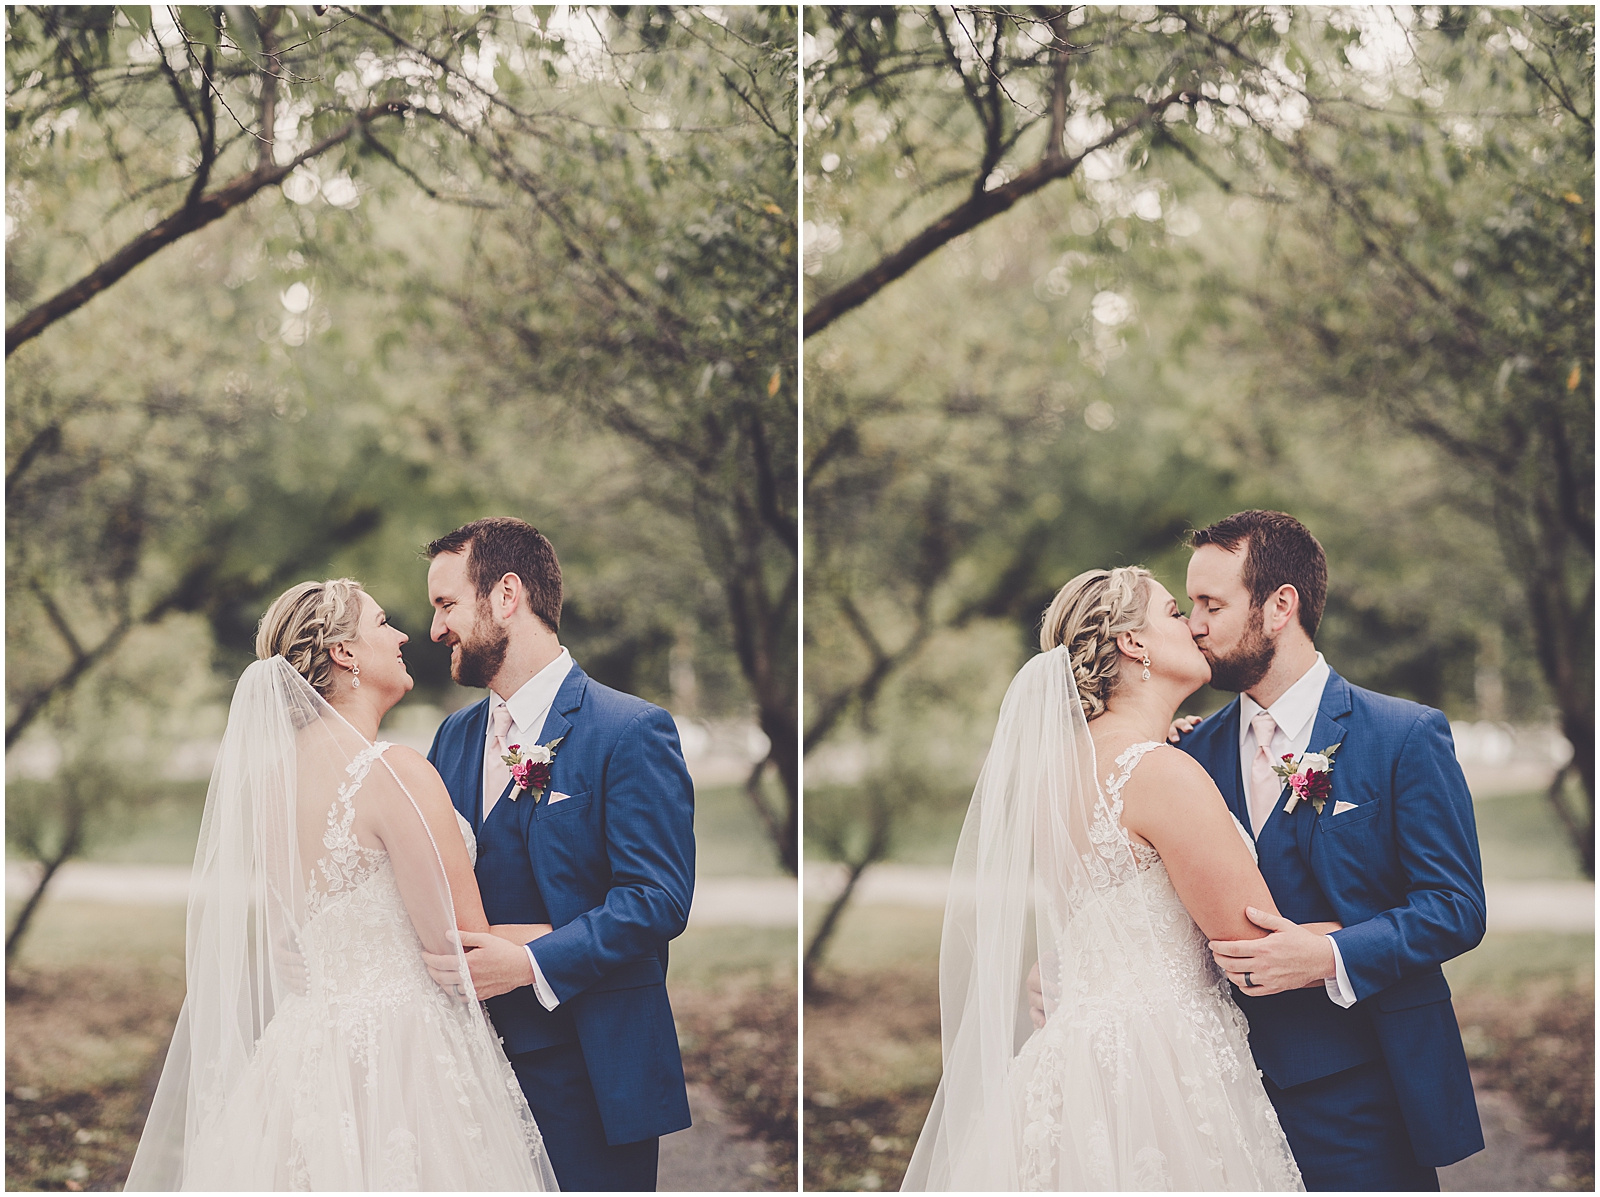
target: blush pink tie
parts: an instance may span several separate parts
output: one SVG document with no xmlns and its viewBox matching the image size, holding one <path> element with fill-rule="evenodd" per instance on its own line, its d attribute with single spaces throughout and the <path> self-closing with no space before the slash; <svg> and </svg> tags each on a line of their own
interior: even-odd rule
<svg viewBox="0 0 1600 1197">
<path fill-rule="evenodd" d="M 1270 753 L 1271 741 L 1277 725 L 1269 712 L 1262 710 L 1253 717 L 1252 726 L 1257 746 L 1251 768 L 1249 807 L 1253 833 L 1258 836 L 1268 818 L 1283 787 L 1283 782 L 1272 770 L 1273 759 Z"/>
<path fill-rule="evenodd" d="M 502 703 L 492 709 L 490 722 L 492 737 L 489 759 L 485 765 L 485 781 L 483 805 L 483 823 L 487 821 L 490 813 L 511 780 L 512 774 L 509 766 L 504 763 L 503 757 L 509 752 L 508 737 L 511 724 L 511 718 L 508 707 Z"/>
</svg>

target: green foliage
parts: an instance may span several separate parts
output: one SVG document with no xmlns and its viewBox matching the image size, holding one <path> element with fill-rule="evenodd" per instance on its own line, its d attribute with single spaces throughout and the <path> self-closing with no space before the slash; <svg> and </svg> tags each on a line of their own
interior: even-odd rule
<svg viewBox="0 0 1600 1197">
<path fill-rule="evenodd" d="M 1351 680 L 1469 717 L 1542 719 L 1554 708 L 1581 761 L 1592 761 L 1593 501 L 1592 13 L 1575 9 L 1122 8 L 898 10 L 817 7 L 807 10 L 806 750 L 883 735 L 899 688 L 917 688 L 950 639 L 998 622 L 1005 640 L 949 705 L 974 726 L 993 726 L 980 677 L 1007 675 L 1031 648 L 1039 614 L 1057 586 L 1088 567 L 1140 562 L 1183 593 L 1182 531 L 1250 506 L 1294 511 L 1329 550 L 1332 580 L 1318 645 Z M 990 212 L 983 197 L 1047 175 L 1052 181 Z M 1194 705 L 1211 710 L 1224 698 L 1202 690 Z M 1171 100 L 1140 125 L 1140 107 Z M 838 319 L 812 334 L 813 313 Z"/>
<path fill-rule="evenodd" d="M 170 653 L 209 656 L 227 679 L 250 657 L 256 619 L 274 594 L 307 576 L 359 576 L 405 631 L 419 698 L 453 704 L 446 654 L 429 643 L 422 544 L 481 514 L 519 514 L 550 535 L 562 557 L 569 598 L 563 636 L 592 675 L 698 718 L 757 714 L 773 742 L 773 773 L 792 783 L 798 759 L 792 733 L 796 689 L 794 51 L 792 10 L 578 10 L 400 7 L 368 9 L 162 9 L 19 9 L 8 12 L 8 324 L 15 329 L 84 281 L 92 293 L 8 352 L 8 745 L 39 718 L 58 729 L 75 688 L 98 685 L 139 635 L 166 636 Z M 752 788 L 779 857 L 793 858 L 793 785 L 773 802 L 758 778 Z M 182 216 L 223 196 L 233 205 L 208 224 L 182 228 Z M 105 267 L 171 226 L 131 274 Z"/>
</svg>

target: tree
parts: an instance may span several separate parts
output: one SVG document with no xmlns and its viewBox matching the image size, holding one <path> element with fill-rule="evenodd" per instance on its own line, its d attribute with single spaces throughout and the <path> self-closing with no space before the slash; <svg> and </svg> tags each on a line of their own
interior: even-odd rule
<svg viewBox="0 0 1600 1197">
<path fill-rule="evenodd" d="M 966 7 L 895 10 L 819 6 L 808 10 L 813 51 L 807 69 L 811 145 L 826 154 L 832 140 L 847 138 L 854 168 L 828 167 L 812 188 L 821 253 L 853 241 L 851 259 L 870 245 L 869 265 L 812 301 L 805 315 L 805 337 L 814 335 L 903 275 L 934 252 L 1040 190 L 1085 170 L 1100 181 L 1121 173 L 1126 163 L 1157 150 L 1189 149 L 1169 128 L 1225 85 L 1240 107 L 1279 127 L 1293 127 L 1304 115 L 1282 52 L 1273 62 L 1244 61 L 1240 44 L 1264 51 L 1278 46 L 1284 18 L 1262 8 L 1239 7 L 1193 10 L 1147 6 Z M 888 227 L 835 228 L 841 183 L 885 167 L 911 184 L 892 208 Z M 877 248 L 904 227 L 915 229 L 891 252 Z"/>
<path fill-rule="evenodd" d="M 1440 15 L 1434 36 L 1420 43 L 1414 67 L 1449 96 L 1441 106 L 1318 114 L 1324 135 L 1285 147 L 1282 168 L 1302 189 L 1300 236 L 1279 240 L 1262 285 L 1247 290 L 1267 332 L 1280 346 L 1286 375 L 1308 400 L 1380 412 L 1388 422 L 1419 436 L 1478 478 L 1487 524 L 1524 596 L 1539 663 L 1588 801 L 1575 813 L 1564 802 L 1558 776 L 1551 798 L 1588 875 L 1594 868 L 1594 473 L 1593 23 L 1570 10 L 1525 9 L 1504 22 L 1465 9 Z M 1483 108 L 1464 111 L 1455 96 L 1478 99 Z"/>
<path fill-rule="evenodd" d="M 563 634 L 598 678 L 665 700 L 668 654 L 683 645 L 718 692 L 713 711 L 746 710 L 739 656 L 751 660 L 766 724 L 795 698 L 794 394 L 792 290 L 776 296 L 771 279 L 794 268 L 792 135 L 747 129 L 792 86 L 793 24 L 782 12 L 742 13 L 727 26 L 673 12 L 394 9 L 15 10 L 9 18 L 8 318 L 50 317 L 8 361 L 8 747 L 31 730 L 69 737 L 75 705 L 104 689 L 150 641 L 236 677 L 266 600 L 303 576 L 360 575 L 412 634 L 407 661 L 425 688 L 449 695 L 444 654 L 429 644 L 418 547 L 444 529 L 539 491 L 530 461 L 582 480 L 576 500 L 536 496 L 578 591 Z M 625 396 L 638 425 L 694 452 L 690 461 L 656 462 L 654 441 L 636 449 L 623 422 L 593 419 L 582 377 L 543 373 L 534 346 L 509 343 L 498 437 L 469 426 L 487 396 L 471 320 L 518 296 L 485 296 L 491 276 L 462 277 L 477 235 L 484 262 L 534 283 L 622 249 L 616 275 L 650 297 L 614 292 L 604 319 L 584 305 L 604 297 L 583 277 L 538 314 L 551 344 L 613 346 L 617 335 L 677 312 L 681 342 L 706 358 L 653 385 L 646 356 L 666 342 L 640 342 Z M 663 286 L 652 249 L 623 247 L 582 198 L 589 185 L 627 191 L 628 236 L 672 232 L 698 202 L 716 231 L 672 246 L 677 281 Z M 658 83 L 685 117 L 660 128 L 635 109 L 647 89 L 589 75 L 608 63 Z M 708 560 L 749 600 L 748 643 L 737 643 L 722 590 L 708 598 Z M 701 525 L 724 536 L 730 561 L 690 550 L 663 562 L 662 545 Z M 759 777 L 751 783 L 793 860 L 795 801 L 771 803 Z M 66 316 L 43 305 L 87 277 L 107 296 Z M 253 193 L 197 224 L 184 214 L 231 187 L 230 178 Z M 694 44 L 708 56 L 678 78 L 660 64 Z M 772 760 L 792 780 L 794 751 L 774 734 Z M 729 128 L 695 120 L 695 106 L 721 106 Z M 688 154 L 650 152 L 650 137 L 679 138 Z M 143 260 L 114 276 L 99 266 L 135 251 Z M 697 394 L 702 364 L 731 364 Z M 531 382 L 546 393 L 537 414 L 521 403 Z M 85 806 L 86 836 L 109 816 Z M 152 698 L 133 685 L 124 696 L 133 708 Z M 716 191 L 718 171 L 739 183 L 729 195 Z M 608 136 L 634 145 L 608 158 Z"/>
<path fill-rule="evenodd" d="M 1495 644 L 1515 710 L 1532 715 L 1555 692 L 1519 656 L 1538 630 L 1505 588 L 1522 581 L 1518 559 L 1498 547 L 1487 471 L 1439 448 L 1427 423 L 1398 418 L 1413 396 L 1398 349 L 1369 370 L 1361 355 L 1426 306 L 1402 276 L 1430 256 L 1453 287 L 1460 253 L 1413 243 L 1490 227 L 1489 195 L 1542 157 L 1585 168 L 1583 23 L 1547 23 L 1548 11 L 1461 20 L 1451 9 L 1401 27 L 1379 10 L 1154 9 L 1084 10 L 1066 90 L 1069 159 L 1169 84 L 1168 61 L 1194 71 L 1194 92 L 1104 153 L 938 248 L 807 343 L 807 716 L 840 712 L 805 741 L 811 753 L 845 737 L 882 738 L 872 705 L 921 685 L 941 628 L 1005 621 L 1019 660 L 1050 590 L 1084 567 L 1144 559 L 1169 586 L 1182 586 L 1181 530 L 1249 505 L 1300 512 L 1338 561 L 1320 642 L 1359 681 L 1466 714 Z M 1050 9 L 946 13 L 948 32 L 987 30 L 953 58 L 930 15 L 858 10 L 810 10 L 806 268 L 812 308 L 969 204 L 976 184 L 997 187 L 1040 164 L 1057 74 L 1037 45 Z M 1574 177 L 1573 196 L 1532 223 L 1570 255 L 1533 298 L 1557 344 L 1592 345 L 1592 295 L 1564 282 L 1587 276 L 1587 183 Z M 1392 196 L 1446 187 L 1439 151 L 1463 119 L 1486 133 L 1479 171 L 1494 187 L 1469 181 L 1405 212 Z M 1513 32 L 1551 87 L 1579 109 L 1545 103 L 1542 127 L 1570 138 L 1571 151 L 1539 147 L 1545 133 L 1489 145 L 1488 125 L 1529 123 L 1538 79 L 1515 58 Z M 1592 423 L 1572 409 L 1560 416 L 1580 513 L 1592 490 Z M 1557 347 L 1552 401 L 1587 405 L 1587 390 L 1561 391 L 1587 359 Z M 994 110 L 989 81 L 1000 83 L 1001 164 L 980 175 Z M 1593 564 L 1569 555 L 1570 609 L 1582 611 Z M 972 531 L 949 539 L 937 514 L 953 507 Z M 1484 267 L 1516 294 L 1509 254 Z M 1559 74 L 1535 44 L 1541 39 L 1569 57 Z M 1351 196 L 1365 200 L 1381 226 L 1349 215 Z M 1490 394 L 1502 358 L 1471 385 Z M 1319 341 L 1319 321 L 1339 332 L 1338 347 Z M 1544 475 L 1558 481 L 1562 467 L 1546 449 Z M 1460 389 L 1455 418 L 1477 410 Z M 970 720 L 993 717 L 974 701 Z"/>
<path fill-rule="evenodd" d="M 725 604 L 723 620 L 770 749 L 745 786 L 782 865 L 793 873 L 798 863 L 797 426 L 793 331 L 795 320 L 794 23 L 787 10 L 746 9 L 719 16 L 640 10 L 599 29 L 597 78 L 577 82 L 563 101 L 567 123 L 535 137 L 538 116 L 526 109 L 477 137 L 476 167 L 507 197 L 505 208 L 478 228 L 468 271 L 473 285 L 455 288 L 442 328 L 463 330 L 478 353 L 462 389 L 489 387 L 490 401 L 477 418 L 526 425 L 531 437 L 557 419 L 567 427 L 597 424 L 632 446 L 631 465 L 642 494 L 679 520 L 672 545 L 692 545 Z M 777 774 L 781 795 L 774 804 L 761 782 L 767 771 Z M 709 127 L 715 143 L 694 134 Z"/>
</svg>

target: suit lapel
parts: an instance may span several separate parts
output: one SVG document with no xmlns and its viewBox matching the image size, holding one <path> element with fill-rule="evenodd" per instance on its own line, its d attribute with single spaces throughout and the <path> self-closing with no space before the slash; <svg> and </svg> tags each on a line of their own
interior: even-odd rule
<svg viewBox="0 0 1600 1197">
<path fill-rule="evenodd" d="M 536 741 L 541 746 L 566 738 L 572 727 L 572 723 L 568 716 L 574 715 L 581 706 L 588 682 L 587 675 L 574 663 L 559 688 Z M 554 792 L 559 789 L 557 778 L 562 771 L 562 751 L 558 747 L 551 765 L 549 791 Z M 541 802 L 547 802 L 548 798 L 541 798 Z"/>
<path fill-rule="evenodd" d="M 544 745 L 565 736 L 573 725 L 566 716 L 573 714 L 581 706 L 588 680 L 587 676 L 574 662 L 558 690 L 537 739 L 536 744 Z"/>
<path fill-rule="evenodd" d="M 465 722 L 463 751 L 458 765 L 456 785 L 450 788 L 456 809 L 471 825 L 476 835 L 481 829 L 483 770 L 489 702 L 486 696 L 476 706 Z"/>
<path fill-rule="evenodd" d="M 1229 809 L 1248 830 L 1250 825 L 1244 790 L 1238 746 L 1239 726 L 1241 704 L 1237 698 L 1215 717 L 1219 730 L 1213 735 L 1209 753 L 1202 763 L 1216 783 Z"/>
<path fill-rule="evenodd" d="M 1350 687 L 1346 681 L 1331 669 L 1313 726 L 1312 734 L 1307 748 L 1307 752 L 1323 752 L 1330 747 L 1341 745 L 1348 731 L 1347 721 L 1352 709 Z M 1331 817 L 1336 799 L 1331 792 L 1319 816 L 1295 820 L 1295 833 L 1304 858 L 1309 860 L 1314 826 L 1317 821 Z M 1339 789 L 1339 758 L 1333 758 L 1332 785 L 1335 792 Z"/>
</svg>

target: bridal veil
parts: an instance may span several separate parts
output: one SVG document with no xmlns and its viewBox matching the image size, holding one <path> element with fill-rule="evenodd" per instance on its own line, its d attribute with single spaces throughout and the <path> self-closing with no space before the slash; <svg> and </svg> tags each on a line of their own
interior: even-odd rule
<svg viewBox="0 0 1600 1197">
<path fill-rule="evenodd" d="M 448 1174 L 428 1171 L 442 1144 L 461 1157 L 480 1187 L 556 1187 L 530 1116 L 478 1003 L 448 998 L 429 980 L 416 948 L 456 955 L 454 909 L 438 847 L 441 836 L 461 836 L 453 817 L 432 827 L 383 758 L 280 656 L 250 664 L 239 681 L 206 800 L 187 905 L 186 997 L 126 1188 L 170 1191 L 202 1183 L 216 1152 L 263 1152 L 263 1169 L 278 1169 L 278 1156 L 322 1155 L 324 1183 L 317 1183 L 317 1159 L 291 1164 L 287 1183 L 264 1178 L 258 1187 L 363 1187 L 386 1178 L 405 1188 Z"/>
<path fill-rule="evenodd" d="M 958 842 L 942 937 L 939 975 L 944 1073 L 902 1187 L 907 1190 L 1015 1190 L 1023 1187 L 1019 1166 L 1029 1125 L 1009 1079 L 1016 1057 L 1033 1032 L 1025 987 L 1030 969 L 1039 964 L 1047 1018 L 1054 1017 L 1063 997 L 1080 989 L 1085 971 L 1106 967 L 1107 932 L 1132 952 L 1143 938 L 1129 924 L 1144 921 L 1138 888 L 1142 883 L 1116 819 L 1096 785 L 1096 759 L 1065 646 L 1034 656 L 1016 675 L 1002 703 L 999 721 Z M 1075 934 L 1093 925 L 1093 935 Z"/>
</svg>

